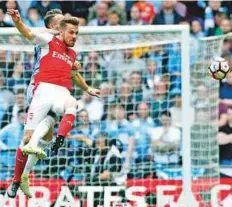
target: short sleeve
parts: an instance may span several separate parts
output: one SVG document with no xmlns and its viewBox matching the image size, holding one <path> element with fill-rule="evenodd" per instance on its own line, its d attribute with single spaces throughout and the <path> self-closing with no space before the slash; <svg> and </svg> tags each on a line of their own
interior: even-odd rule
<svg viewBox="0 0 232 207">
<path fill-rule="evenodd" d="M 38 45 L 43 46 L 47 44 L 53 39 L 54 35 L 49 33 L 41 33 L 35 32 L 33 33 L 34 37 L 33 42 L 36 44 L 40 44 Z"/>
</svg>

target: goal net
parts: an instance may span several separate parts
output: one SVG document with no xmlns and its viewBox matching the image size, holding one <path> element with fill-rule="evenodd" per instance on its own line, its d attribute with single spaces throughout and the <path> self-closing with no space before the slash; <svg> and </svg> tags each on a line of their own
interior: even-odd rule
<svg viewBox="0 0 232 207">
<path fill-rule="evenodd" d="M 74 85 L 73 95 L 82 101 L 84 107 L 82 111 L 77 114 L 76 122 L 64 146 L 59 150 L 58 155 L 52 154 L 48 146 L 46 159 L 38 162 L 31 173 L 31 187 L 34 197 L 28 201 L 19 190 L 17 199 L 8 199 L 4 192 L 12 180 L 15 161 L 15 152 L 23 136 L 21 110 L 27 106 L 26 92 L 34 66 L 34 53 L 33 44 L 27 41 L 14 29 L 0 29 L 0 156 L 0 206 L 44 206 L 106 206 L 157 206 L 161 207 L 170 206 L 194 207 L 199 206 L 211 206 L 212 194 L 212 189 L 219 184 L 219 152 L 216 140 L 217 131 L 219 87 L 218 82 L 212 79 L 208 73 L 208 64 L 215 55 L 220 55 L 223 37 L 207 38 L 197 41 L 191 40 L 187 26 L 179 26 L 105 27 L 91 27 L 81 28 L 77 45 L 73 48 L 78 52 L 77 60 L 81 62 L 83 68 L 81 72 L 89 86 L 100 88 L 102 95 L 101 99 L 93 98 Z M 115 146 L 120 152 L 120 159 L 115 158 L 115 153 L 107 153 Z M 84 142 L 87 138 L 94 143 L 90 146 Z M 60 120 L 58 115 L 56 127 Z"/>
</svg>

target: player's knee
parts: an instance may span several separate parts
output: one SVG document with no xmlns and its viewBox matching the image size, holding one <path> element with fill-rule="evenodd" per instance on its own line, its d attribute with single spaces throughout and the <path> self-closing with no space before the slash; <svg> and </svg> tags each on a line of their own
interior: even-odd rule
<svg viewBox="0 0 232 207">
<path fill-rule="evenodd" d="M 76 115 L 77 107 L 77 102 L 75 98 L 71 97 L 65 104 L 65 114 L 71 114 Z"/>
</svg>

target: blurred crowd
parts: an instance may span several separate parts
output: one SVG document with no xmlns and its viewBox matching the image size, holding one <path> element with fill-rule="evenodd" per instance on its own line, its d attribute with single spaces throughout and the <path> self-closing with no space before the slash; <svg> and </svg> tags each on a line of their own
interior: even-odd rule
<svg viewBox="0 0 232 207">
<path fill-rule="evenodd" d="M 45 175 L 56 175 L 59 169 L 59 176 L 69 179 L 74 173 L 77 179 L 83 179 L 84 174 L 88 171 L 85 166 L 92 164 L 88 159 L 92 154 L 91 148 L 85 146 L 89 144 L 74 140 L 79 135 L 91 139 L 95 145 L 100 132 L 106 132 L 106 137 L 117 139 L 120 143 L 120 149 L 123 162 L 122 167 L 129 177 L 145 178 L 149 176 L 163 178 L 181 178 L 181 170 L 169 170 L 173 167 L 181 166 L 182 149 L 181 145 L 182 133 L 181 112 L 182 108 L 181 95 L 181 62 L 180 45 L 173 45 L 155 46 L 139 55 L 132 49 L 84 52 L 78 54 L 78 59 L 83 65 L 83 76 L 88 84 L 101 90 L 102 98 L 98 99 L 81 92 L 76 87 L 75 94 L 84 103 L 84 108 L 77 116 L 76 124 L 70 134 L 65 147 L 61 149 L 59 158 L 52 157 L 40 163 L 37 170 Z M 81 26 L 128 25 L 167 24 L 189 24 L 191 28 L 191 36 L 193 40 L 208 36 L 226 34 L 232 32 L 232 1 L 172 1 L 168 0 L 154 1 L 115 1 L 111 0 L 85 1 L 51 1 L 47 0 L 37 1 L 21 1 L 9 0 L 0 2 L 0 27 L 12 27 L 13 23 L 10 17 L 6 12 L 7 9 L 18 9 L 25 23 L 31 27 L 44 27 L 43 17 L 48 10 L 58 8 L 62 10 L 65 15 L 73 15 L 79 17 Z M 7 51 L 0 51 L 0 153 L 9 160 L 1 160 L 1 165 L 5 167 L 7 173 L 2 173 L 0 179 L 8 179 L 11 175 L 10 169 L 14 164 L 14 151 L 18 146 L 23 136 L 23 121 L 25 116 L 26 96 L 26 90 L 29 83 L 34 61 L 32 53 Z M 220 84 L 220 114 L 219 118 L 220 132 L 216 138 L 220 147 L 220 160 L 222 165 L 232 166 L 232 73 L 230 72 L 225 81 Z M 191 109 L 188 115 L 191 124 L 211 119 L 204 113 L 204 97 L 207 90 L 205 85 L 199 84 L 196 88 L 196 107 Z M 232 65 L 232 37 L 224 41 L 222 56 Z M 119 180 L 124 178 L 124 174 L 119 175 Z M 76 173 L 75 165 L 79 168 Z M 198 176 L 203 172 L 199 171 Z M 66 168 L 67 164 L 71 168 Z"/>
</svg>

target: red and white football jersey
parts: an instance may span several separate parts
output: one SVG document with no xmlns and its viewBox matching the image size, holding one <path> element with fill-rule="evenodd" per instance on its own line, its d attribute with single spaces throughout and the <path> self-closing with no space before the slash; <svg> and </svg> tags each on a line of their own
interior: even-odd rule
<svg viewBox="0 0 232 207">
<path fill-rule="evenodd" d="M 76 52 L 65 45 L 63 41 L 62 41 L 56 37 L 48 33 L 40 34 L 42 33 L 39 34 L 34 34 L 35 36 L 35 41 L 41 46 L 40 48 L 41 52 L 40 50 L 39 70 L 34 77 L 34 82 L 35 84 L 39 84 L 41 82 L 45 82 L 65 87 L 70 90 L 72 89 L 71 78 L 71 73 L 73 65 L 76 59 Z"/>
</svg>

